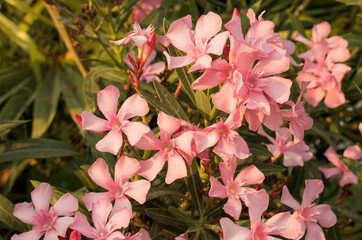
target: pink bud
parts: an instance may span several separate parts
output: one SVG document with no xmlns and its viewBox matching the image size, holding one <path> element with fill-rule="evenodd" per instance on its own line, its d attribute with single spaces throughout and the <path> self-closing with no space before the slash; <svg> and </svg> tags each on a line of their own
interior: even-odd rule
<svg viewBox="0 0 362 240">
<path fill-rule="evenodd" d="M 81 236 L 80 232 L 73 230 L 75 231 L 72 231 L 69 237 L 69 240 L 81 240 Z"/>
<path fill-rule="evenodd" d="M 82 125 L 82 117 L 79 115 L 75 114 L 74 116 L 77 121 L 80 125 L 81 127 Z"/>
<path fill-rule="evenodd" d="M 143 47 L 142 61 L 140 62 L 145 63 L 148 58 L 152 52 L 155 47 L 156 40 L 156 36 L 154 32 L 148 37 L 147 41 Z"/>
</svg>

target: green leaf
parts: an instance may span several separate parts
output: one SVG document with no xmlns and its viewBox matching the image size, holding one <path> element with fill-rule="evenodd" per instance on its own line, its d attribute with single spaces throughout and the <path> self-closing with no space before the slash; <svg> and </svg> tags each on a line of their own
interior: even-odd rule
<svg viewBox="0 0 362 240">
<path fill-rule="evenodd" d="M 261 163 L 257 163 L 253 164 L 266 176 L 269 176 L 274 175 L 283 171 L 285 171 L 285 168 L 281 166 L 273 164 Z"/>
<path fill-rule="evenodd" d="M 188 116 L 187 115 L 184 111 L 181 106 L 178 102 L 168 90 L 159 83 L 155 81 L 153 83 L 156 91 L 160 99 L 162 104 L 164 104 L 164 108 L 166 108 L 168 112 L 173 114 L 168 114 L 177 118 L 182 119 L 189 122 Z"/>
<path fill-rule="evenodd" d="M 77 170 L 75 170 L 74 173 L 76 176 L 82 183 L 85 187 L 92 191 L 96 191 L 97 189 L 97 187 L 89 176 L 87 172 L 85 170 L 81 169 Z"/>
<path fill-rule="evenodd" d="M 188 175 L 187 173 L 186 183 L 188 190 L 189 191 L 195 207 L 199 214 L 201 220 L 202 218 L 203 220 L 203 205 L 202 190 L 203 188 L 198 169 L 198 165 L 196 161 L 193 161 L 191 167 L 187 167 Z"/>
<path fill-rule="evenodd" d="M 50 70 L 46 75 L 41 85 L 39 85 L 39 91 L 34 103 L 33 119 L 32 130 L 32 137 L 37 138 L 41 137 L 46 131 L 50 125 L 54 118 L 56 113 L 61 89 L 60 86 L 60 68 L 55 70 Z"/>
<path fill-rule="evenodd" d="M 159 187 L 155 188 L 151 188 L 148 193 L 147 196 L 147 201 L 164 196 L 170 195 L 179 197 L 180 198 L 188 199 L 186 196 L 178 191 L 168 188 L 162 188 Z"/>
<path fill-rule="evenodd" d="M 29 122 L 29 120 L 10 120 L 8 121 L 0 121 L 0 132 L 3 132 L 16 127 L 23 124 L 27 122 Z"/>
<path fill-rule="evenodd" d="M 355 160 L 348 158 L 342 157 L 341 160 L 358 178 L 359 181 L 362 181 L 362 164 Z"/>
<path fill-rule="evenodd" d="M 361 6 L 362 4 L 362 0 L 335 0 L 342 3 L 343 3 L 347 5 L 354 5 Z"/>
<path fill-rule="evenodd" d="M 186 67 L 181 67 L 183 68 L 178 68 L 177 67 L 176 72 L 182 84 L 182 88 L 186 93 L 189 97 L 192 102 L 196 105 L 195 93 L 194 92 L 191 86 L 191 85 L 194 80 L 193 74 L 192 73 L 188 73 L 188 68 Z M 168 49 L 170 56 L 183 56 L 180 51 L 179 51 L 174 47 L 171 44 L 168 48 Z M 163 22 L 164 28 L 164 34 L 166 34 L 169 26 L 170 25 L 166 18 L 165 20 L 164 18 L 164 24 Z"/>
<path fill-rule="evenodd" d="M 360 34 L 352 33 L 348 33 L 342 36 L 342 37 L 347 40 L 349 45 L 358 47 L 358 48 L 362 49 L 362 40 L 360 36 Z"/>
<path fill-rule="evenodd" d="M 195 0 L 189 0 L 190 9 L 192 17 L 195 19 L 199 19 L 200 15 L 199 10 L 198 11 L 197 5 Z"/>
<path fill-rule="evenodd" d="M 86 131 L 85 130 L 84 135 L 86 140 L 90 147 L 91 147 L 92 153 L 94 160 L 95 160 L 98 158 L 103 158 L 106 162 L 110 170 L 111 174 L 114 174 L 114 169 L 116 161 L 114 155 L 111 154 L 106 152 L 101 152 L 95 149 L 95 145 L 103 138 L 103 136 L 99 134 Z"/>
<path fill-rule="evenodd" d="M 199 225 L 194 225 L 196 226 L 192 226 L 188 228 L 186 232 L 190 233 L 195 232 L 202 231 L 203 229 L 203 227 Z"/>
<path fill-rule="evenodd" d="M 341 234 L 337 225 L 334 225 L 334 226 L 328 229 L 329 240 L 341 240 L 342 238 L 341 239 Z"/>
<path fill-rule="evenodd" d="M 219 213 L 223 211 L 223 208 L 227 201 L 227 199 L 225 198 L 223 199 L 216 205 L 214 207 L 210 209 L 206 212 L 205 217 L 206 219 L 213 216 L 218 214 Z"/>
<path fill-rule="evenodd" d="M 0 220 L 7 228 L 21 232 L 23 232 L 27 231 L 27 226 L 15 217 L 13 215 L 14 208 L 14 204 L 5 197 L 4 195 L 0 194 Z"/>
<path fill-rule="evenodd" d="M 201 113 L 204 119 L 205 119 L 208 121 L 210 121 L 211 113 L 211 107 L 210 102 L 206 95 L 202 90 L 198 90 L 195 95 L 196 101 L 196 105 L 199 110 Z"/>
<path fill-rule="evenodd" d="M 71 146 L 61 141 L 50 139 L 27 139 L 25 140 L 21 140 L 8 142 L 0 145 L 0 162 L 6 162 L 26 159 L 35 158 L 37 159 L 40 158 L 63 157 L 78 154 Z"/>
<path fill-rule="evenodd" d="M 305 36 L 305 31 L 303 25 L 296 17 L 293 13 L 289 13 L 289 17 L 291 21 L 292 29 L 299 32 L 301 35 Z"/>
<path fill-rule="evenodd" d="M 148 216 L 158 223 L 161 223 L 166 225 L 170 225 L 185 226 L 185 223 L 177 219 L 171 215 L 167 209 L 153 208 L 149 208 L 145 210 L 147 216 Z"/>
<path fill-rule="evenodd" d="M 182 221 L 190 226 L 198 226 L 202 228 L 203 227 L 199 226 L 198 222 L 194 220 L 189 216 L 184 213 L 180 210 L 172 206 L 171 205 L 168 209 L 169 212 L 176 218 L 181 221 Z"/>
<path fill-rule="evenodd" d="M 271 157 L 273 156 L 264 145 L 253 143 L 247 143 L 250 151 L 252 154 L 253 155 L 261 155 Z"/>
</svg>

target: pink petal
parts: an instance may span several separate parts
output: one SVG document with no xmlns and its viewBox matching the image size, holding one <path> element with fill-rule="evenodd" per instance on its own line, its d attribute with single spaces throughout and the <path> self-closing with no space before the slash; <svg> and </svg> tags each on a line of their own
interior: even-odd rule
<svg viewBox="0 0 362 240">
<path fill-rule="evenodd" d="M 181 156 L 176 152 L 174 152 L 168 154 L 168 168 L 166 176 L 165 181 L 167 184 L 171 184 L 172 182 L 176 180 L 187 176 L 187 171 L 185 162 Z"/>
<path fill-rule="evenodd" d="M 158 74 L 156 75 L 163 73 L 165 69 L 165 63 L 163 62 L 158 62 L 156 63 L 155 63 L 149 66 L 148 73 L 149 74 Z"/>
<path fill-rule="evenodd" d="M 124 188 L 125 188 L 124 194 L 131 197 L 135 200 L 141 204 L 142 204 L 146 201 L 146 197 L 151 186 L 150 182 L 146 180 L 142 179 L 137 181 L 131 182 L 130 183 L 128 182 L 124 184 Z"/>
<path fill-rule="evenodd" d="M 94 203 L 101 199 L 106 199 L 110 201 L 111 201 L 115 198 L 110 196 L 109 192 L 90 192 L 92 193 L 88 193 L 83 197 L 83 201 L 88 211 L 91 211 Z"/>
<path fill-rule="evenodd" d="M 216 35 L 208 44 L 207 54 L 208 53 L 214 54 L 219 56 L 222 55 L 224 47 L 228 38 L 230 33 L 226 31 Z"/>
<path fill-rule="evenodd" d="M 190 26 L 183 21 L 183 19 L 179 19 L 171 23 L 170 27 L 168 31 L 165 36 L 170 40 L 173 46 L 182 51 L 187 53 L 190 52 L 194 45 L 193 41 L 191 39 L 191 30 Z M 191 19 L 191 15 L 189 15 L 185 17 Z"/>
<path fill-rule="evenodd" d="M 245 38 L 245 42 L 252 46 L 257 46 L 257 44 L 259 44 L 263 42 L 266 42 L 269 38 L 273 37 L 274 31 L 274 23 L 270 21 L 257 21 L 250 27 Z"/>
<path fill-rule="evenodd" d="M 116 115 L 117 109 L 118 99 L 120 94 L 118 88 L 114 86 L 110 85 L 97 93 L 97 101 L 98 107 L 105 117 L 109 120 L 111 120 Z"/>
<path fill-rule="evenodd" d="M 82 119 L 82 127 L 83 129 L 92 131 L 97 132 L 103 132 L 109 130 L 110 130 L 108 126 L 107 128 L 107 124 L 108 122 L 106 120 L 99 118 L 93 114 L 89 112 L 85 111 L 83 111 L 81 115 Z"/>
<path fill-rule="evenodd" d="M 137 159 L 131 158 L 125 155 L 122 155 L 118 160 L 115 166 L 115 184 L 117 184 L 121 185 L 130 178 L 132 177 L 139 171 L 140 167 L 139 161 Z"/>
<path fill-rule="evenodd" d="M 197 58 L 195 64 L 194 64 L 189 68 L 188 73 L 190 73 L 197 70 L 202 70 L 207 69 L 211 67 L 212 57 L 206 54 Z"/>
<path fill-rule="evenodd" d="M 89 223 L 86 217 L 86 216 L 79 212 L 76 212 L 75 216 L 74 221 L 71 225 L 70 228 L 79 232 L 84 236 L 88 238 L 95 238 L 99 237 L 97 235 L 96 229 L 93 228 Z"/>
<path fill-rule="evenodd" d="M 75 218 L 71 217 L 67 216 L 68 217 L 62 217 L 57 219 L 54 224 L 53 227 L 55 228 L 57 235 L 60 235 L 61 237 L 65 237 L 66 233 L 67 230 L 69 226 L 73 223 L 74 219 Z"/>
<path fill-rule="evenodd" d="M 211 95 L 214 105 L 219 109 L 227 113 L 230 113 L 236 109 L 239 98 L 235 95 L 234 91 L 235 85 L 233 85 L 229 83 L 225 83 L 221 88 L 219 92 L 216 93 Z"/>
<path fill-rule="evenodd" d="M 34 217 L 38 216 L 38 215 L 35 211 L 34 207 L 32 203 L 23 202 L 23 203 L 16 204 L 14 208 L 13 215 L 14 216 L 21 220 L 23 222 L 27 224 L 34 225 L 36 225 L 37 221 L 34 220 Z"/>
<path fill-rule="evenodd" d="M 241 200 L 230 197 L 229 196 L 227 203 L 225 204 L 223 208 L 225 212 L 226 213 L 233 217 L 235 220 L 239 220 L 240 215 L 242 208 Z"/>
<path fill-rule="evenodd" d="M 291 151 L 287 151 L 285 152 L 284 153 L 284 158 L 283 165 L 287 167 L 290 166 L 304 166 L 304 164 L 303 157 L 298 153 Z"/>
<path fill-rule="evenodd" d="M 324 98 L 325 94 L 325 92 L 322 87 L 317 87 L 319 88 L 312 89 L 308 89 L 306 93 L 305 92 L 304 97 L 307 101 L 309 103 L 314 107 L 316 107 L 320 101 Z"/>
<path fill-rule="evenodd" d="M 342 187 L 348 184 L 358 184 L 358 178 L 352 171 L 348 170 L 344 171 L 342 178 L 339 184 L 340 184 L 341 188 Z"/>
<path fill-rule="evenodd" d="M 257 192 L 249 194 L 246 196 L 247 200 L 245 203 L 248 207 L 249 209 L 249 213 L 251 224 L 253 227 L 255 223 L 260 220 L 262 214 L 267 208 L 269 204 L 269 196 L 264 189 L 262 189 Z"/>
<path fill-rule="evenodd" d="M 230 160 L 231 161 L 225 162 L 223 162 L 219 163 L 219 167 L 223 183 L 226 185 L 230 185 L 230 184 L 235 181 L 233 180 L 236 168 L 237 166 L 236 159 L 235 157 Z"/>
<path fill-rule="evenodd" d="M 278 103 L 283 103 L 289 100 L 290 90 L 292 84 L 291 80 L 280 77 L 275 76 L 273 77 L 269 77 L 263 78 L 263 80 L 266 86 L 262 87 L 263 91 L 271 98 Z"/>
<path fill-rule="evenodd" d="M 267 221 L 265 225 L 269 227 L 274 229 L 270 231 L 268 231 L 268 234 L 273 235 L 279 235 L 288 239 L 294 239 L 298 237 L 298 236 L 302 231 L 302 227 L 300 223 L 292 216 L 291 216 L 290 212 L 282 212 L 284 213 L 279 213 L 275 215 L 270 219 Z"/>
<path fill-rule="evenodd" d="M 251 165 L 244 169 L 239 173 L 235 179 L 235 181 L 239 182 L 240 186 L 245 186 L 253 184 L 260 184 L 264 181 L 265 177 L 263 173 L 254 165 Z"/>
<path fill-rule="evenodd" d="M 360 160 L 362 157 L 362 151 L 358 145 L 352 145 L 354 146 L 350 146 L 344 151 L 343 156 L 349 158 L 356 160 Z"/>
<path fill-rule="evenodd" d="M 265 115 L 264 117 L 263 124 L 270 129 L 274 131 L 278 131 L 280 126 L 283 125 L 283 121 L 280 109 L 277 103 L 269 101 L 270 107 L 270 115 Z"/>
<path fill-rule="evenodd" d="M 131 118 L 135 116 L 142 116 L 146 115 L 149 111 L 149 108 L 147 102 L 141 97 L 137 94 L 135 94 L 130 97 L 126 99 L 119 111 L 117 115 L 118 118 L 122 121 Z"/>
<path fill-rule="evenodd" d="M 210 11 L 205 15 L 200 16 L 196 24 L 195 30 L 194 32 L 194 36 L 197 48 L 198 47 L 203 46 L 208 42 L 210 38 L 216 35 L 221 29 L 222 25 L 222 21 L 221 17 L 217 14 Z"/>
<path fill-rule="evenodd" d="M 305 184 L 306 186 L 303 195 L 302 202 L 302 206 L 305 206 L 311 204 L 314 200 L 318 198 L 320 193 L 323 191 L 324 187 L 323 182 L 322 180 L 314 179 L 312 180 L 305 180 Z"/>
<path fill-rule="evenodd" d="M 95 203 L 93 204 L 92 211 L 92 220 L 94 225 L 97 230 L 99 230 L 103 229 L 106 225 L 108 218 L 109 215 L 112 210 L 112 203 L 106 199 L 100 199 Z"/>
<path fill-rule="evenodd" d="M 176 146 L 177 146 L 177 150 L 185 159 L 188 165 L 191 166 L 193 158 L 195 157 L 196 153 L 193 146 L 195 145 L 193 139 L 194 141 L 194 135 L 192 131 L 185 131 L 180 135 L 175 138 Z"/>
<path fill-rule="evenodd" d="M 113 180 L 109 172 L 109 169 L 107 164 L 104 159 L 100 158 L 98 158 L 91 166 L 88 170 L 88 173 L 91 179 L 98 185 L 105 189 L 110 190 L 110 186 L 113 184 Z"/>
<path fill-rule="evenodd" d="M 49 183 L 42 183 L 36 187 L 31 193 L 31 197 L 33 205 L 34 205 L 35 210 L 39 215 L 41 212 L 41 210 L 47 212 L 48 212 L 50 202 L 53 196 L 53 191 Z"/>
<path fill-rule="evenodd" d="M 165 56 L 167 60 L 168 66 L 169 69 L 171 70 L 176 68 L 180 68 L 188 65 L 195 61 L 196 59 L 190 55 L 176 57 L 170 56 L 165 50 L 163 53 Z"/>
<path fill-rule="evenodd" d="M 73 196 L 69 193 L 67 193 L 65 194 L 57 200 L 53 207 L 53 208 L 55 211 L 57 216 L 70 216 L 74 214 L 74 212 L 78 210 L 78 200 Z"/>
<path fill-rule="evenodd" d="M 220 138 L 218 142 L 214 148 L 213 151 L 215 153 L 219 156 L 225 161 L 231 161 L 231 159 L 234 153 L 233 144 L 229 139 L 225 138 Z"/>
<path fill-rule="evenodd" d="M 258 91 L 250 91 L 250 94 L 249 99 L 247 105 L 246 104 L 247 109 L 256 110 L 257 110 L 265 114 L 270 114 L 270 106 L 269 101 L 268 101 L 263 93 Z"/>
<path fill-rule="evenodd" d="M 327 22 L 323 22 L 319 24 L 313 26 L 312 31 L 312 41 L 315 43 L 321 41 L 328 36 L 331 30 L 330 24 Z"/>
<path fill-rule="evenodd" d="M 311 41 L 307 39 L 302 35 L 298 32 L 296 32 L 294 39 L 295 40 L 303 43 L 308 46 L 311 46 L 312 44 L 312 42 Z"/>
<path fill-rule="evenodd" d="M 218 75 L 218 71 L 214 69 L 210 68 L 209 68 L 198 78 L 192 83 L 192 88 L 195 90 L 203 90 L 212 88 L 222 83 L 223 81 L 223 79 L 219 79 Z"/>
<path fill-rule="evenodd" d="M 335 62 L 342 62 L 347 61 L 350 57 L 350 53 L 347 47 L 338 46 L 330 50 L 326 58 L 326 61 Z"/>
<path fill-rule="evenodd" d="M 151 131 L 149 127 L 145 124 L 141 122 L 128 122 L 122 127 L 121 131 L 125 133 L 128 139 L 129 142 L 133 147 L 142 137 L 143 136 L 150 131 Z"/>
<path fill-rule="evenodd" d="M 200 153 L 204 151 L 206 149 L 210 147 L 215 145 L 219 140 L 220 137 L 216 129 L 212 126 L 205 129 L 194 134 L 195 143 L 197 152 Z"/>
<path fill-rule="evenodd" d="M 257 131 L 257 130 L 260 126 L 262 122 L 264 117 L 264 113 L 252 110 L 247 109 L 245 113 L 245 118 L 249 124 L 249 129 L 253 131 Z"/>
<path fill-rule="evenodd" d="M 152 131 L 147 132 L 149 133 L 144 134 L 141 138 L 135 145 L 138 148 L 144 150 L 157 150 L 156 145 L 161 143 L 160 142 L 160 141 L 155 135 Z"/>
<path fill-rule="evenodd" d="M 334 108 L 339 106 L 345 103 L 345 96 L 343 92 L 338 90 L 338 88 L 336 87 L 333 88 L 327 91 L 326 97 L 324 103 L 325 101 L 325 105 L 329 108 Z"/>
<path fill-rule="evenodd" d="M 336 152 L 331 145 L 329 148 L 328 146 L 328 148 L 324 154 L 325 157 L 337 167 L 339 168 L 343 168 L 343 164 L 344 165 L 338 157 Z"/>
<path fill-rule="evenodd" d="M 326 179 L 327 179 L 333 176 L 340 174 L 344 173 L 343 172 L 342 170 L 336 167 L 337 168 L 325 168 L 319 167 L 318 169 L 323 173 Z"/>
<path fill-rule="evenodd" d="M 178 119 L 172 116 L 168 115 L 161 111 L 160 111 L 157 119 L 157 123 L 160 129 L 161 140 L 163 140 L 170 139 L 172 134 L 178 130 L 180 128 L 181 124 L 181 119 Z"/>
<path fill-rule="evenodd" d="M 140 165 L 141 167 L 138 173 L 140 175 L 146 178 L 147 180 L 152 181 L 162 169 L 165 163 L 166 159 L 166 155 L 162 153 L 159 152 L 149 159 L 144 161 L 140 161 Z"/>
<path fill-rule="evenodd" d="M 232 137 L 232 146 L 234 154 L 234 155 L 240 159 L 245 159 L 249 157 L 250 156 L 250 152 L 247 144 L 245 140 L 237 133 Z"/>
<path fill-rule="evenodd" d="M 227 192 L 226 187 L 219 182 L 215 177 L 211 176 L 209 180 L 211 185 L 209 192 L 209 196 L 212 197 L 225 198 L 227 196 Z"/>
<path fill-rule="evenodd" d="M 59 240 L 58 235 L 58 234 L 54 228 L 50 228 L 52 229 L 47 230 L 45 233 L 43 240 L 56 240 L 58 238 Z"/>
<path fill-rule="evenodd" d="M 108 235 L 106 239 L 109 240 L 115 240 L 128 239 L 119 231 L 115 231 Z"/>
<path fill-rule="evenodd" d="M 262 74 L 258 76 L 270 76 L 272 75 L 279 74 L 288 70 L 290 61 L 288 60 L 290 59 L 276 51 L 273 51 L 268 57 L 260 59 L 259 61 L 253 69 L 252 72 L 258 74 Z"/>
<path fill-rule="evenodd" d="M 119 151 L 123 144 L 123 139 L 122 132 L 120 131 L 110 130 L 112 131 L 108 132 L 106 136 L 95 145 L 96 149 L 99 151 L 104 152 L 108 152 L 114 155 L 117 155 Z"/>
<path fill-rule="evenodd" d="M 282 192 L 282 194 L 280 202 L 292 208 L 297 211 L 300 209 L 300 205 L 291 195 L 287 187 L 288 186 L 284 186 Z"/>
<path fill-rule="evenodd" d="M 128 227 L 130 219 L 132 218 L 132 215 L 130 215 L 128 210 L 126 209 L 128 208 L 124 208 L 114 213 L 110 218 L 107 224 L 107 227 L 111 233 L 117 229 L 125 228 Z"/>
<path fill-rule="evenodd" d="M 124 208 L 128 210 L 129 216 L 132 216 L 132 207 L 131 203 L 128 198 L 124 195 L 121 197 L 116 198 L 114 205 L 114 206 L 110 215 L 110 216 L 114 216 L 112 215 L 120 210 L 124 209 Z"/>
<path fill-rule="evenodd" d="M 311 222 L 307 222 L 307 232 L 305 236 L 305 240 L 317 240 L 315 239 L 321 240 L 325 240 L 325 237 L 322 229 L 318 224 Z"/>
<path fill-rule="evenodd" d="M 41 237 L 44 233 L 40 231 L 36 230 L 33 230 L 29 231 L 22 233 L 18 235 L 18 234 L 13 235 L 10 239 L 11 240 L 37 240 L 41 238 Z"/>
<path fill-rule="evenodd" d="M 228 218 L 222 218 L 220 221 L 221 226 L 223 231 L 223 239 L 226 240 L 250 240 L 251 238 L 251 232 L 249 229 L 239 226 L 235 224 Z"/>
<path fill-rule="evenodd" d="M 230 32 L 237 42 L 242 42 L 243 40 L 243 35 L 242 31 L 241 20 L 238 13 L 237 9 L 235 7 L 233 14 L 232 19 L 224 25 L 226 29 Z"/>
<path fill-rule="evenodd" d="M 316 215 L 313 217 L 318 220 L 318 222 L 321 226 L 325 228 L 329 228 L 335 225 L 337 221 L 336 215 L 332 211 L 330 206 L 326 204 L 323 204 L 315 206 L 311 209 L 316 212 Z"/>
</svg>

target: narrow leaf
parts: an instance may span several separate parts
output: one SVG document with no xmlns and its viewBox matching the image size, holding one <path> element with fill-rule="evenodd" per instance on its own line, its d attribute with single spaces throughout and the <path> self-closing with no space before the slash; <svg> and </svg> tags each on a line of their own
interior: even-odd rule
<svg viewBox="0 0 362 240">
<path fill-rule="evenodd" d="M 171 205 L 168 209 L 168 210 L 173 216 L 179 220 L 184 222 L 190 226 L 197 226 L 201 227 L 198 223 L 189 216 L 184 213 L 180 210 L 172 206 Z"/>
<path fill-rule="evenodd" d="M 50 139 L 27 139 L 25 140 L 21 140 L 8 142 L 0 145 L 0 163 L 5 162 L 27 159 L 34 158 L 40 158 L 63 157 L 78 154 L 71 146 L 61 141 Z"/>
<path fill-rule="evenodd" d="M 21 232 L 23 232 L 27 231 L 26 225 L 19 220 L 15 217 L 13 215 L 14 208 L 14 204 L 5 197 L 4 195 L 0 194 L 0 220 L 7 228 Z"/>
<path fill-rule="evenodd" d="M 273 156 L 264 145 L 252 143 L 248 143 L 248 145 L 249 149 L 253 156 L 254 155 L 261 155 L 271 157 Z"/>
<path fill-rule="evenodd" d="M 273 164 L 263 163 L 255 163 L 257 164 L 253 164 L 266 176 L 269 176 L 274 175 L 283 171 L 285 171 L 285 168 L 281 166 Z"/>
<path fill-rule="evenodd" d="M 305 36 L 304 30 L 305 31 L 303 26 L 302 24 L 296 17 L 293 13 L 289 13 L 289 17 L 291 21 L 292 29 L 296 31 L 297 31 L 304 36 Z"/>
<path fill-rule="evenodd" d="M 188 199 L 186 196 L 178 191 L 168 188 L 163 188 L 157 187 L 159 188 L 151 188 L 148 193 L 147 196 L 147 200 L 150 200 L 164 196 L 169 196 L 167 195 L 176 196 L 180 198 L 187 199 Z"/>
<path fill-rule="evenodd" d="M 200 15 L 199 11 L 197 7 L 196 1 L 194 0 L 189 0 L 189 2 L 191 14 L 192 15 L 194 19 L 199 19 Z"/>
<path fill-rule="evenodd" d="M 196 105 L 199 110 L 201 113 L 204 119 L 205 119 L 208 121 L 210 121 L 211 111 L 211 107 L 210 102 L 206 95 L 202 90 L 198 90 L 195 95 L 196 101 Z"/>
<path fill-rule="evenodd" d="M 203 213 L 202 188 L 202 184 L 198 170 L 198 165 L 196 161 L 193 161 L 191 167 L 187 167 L 188 172 L 188 176 L 186 179 L 186 184 L 191 196 L 195 207 L 199 214 L 201 220 L 202 218 L 203 220 Z"/>
<path fill-rule="evenodd" d="M 187 115 L 184 111 L 181 106 L 169 91 L 159 83 L 155 81 L 153 82 L 154 86 L 157 93 L 161 101 L 164 104 L 164 108 L 167 108 L 169 112 L 173 112 L 172 116 L 185 120 L 189 122 L 188 116 Z"/>
<path fill-rule="evenodd" d="M 185 223 L 177 219 L 171 215 L 167 209 L 153 208 L 149 208 L 145 210 L 147 216 L 148 216 L 158 223 L 161 223 L 167 225 L 172 225 L 185 226 Z"/>
<path fill-rule="evenodd" d="M 23 124 L 27 122 L 29 122 L 29 120 L 10 120 L 8 121 L 0 121 L 0 132 L 3 132 L 11 129 Z"/>
<path fill-rule="evenodd" d="M 329 240 L 341 240 L 342 238 L 341 239 L 341 234 L 337 225 L 334 225 L 334 226 L 328 229 Z"/>
</svg>

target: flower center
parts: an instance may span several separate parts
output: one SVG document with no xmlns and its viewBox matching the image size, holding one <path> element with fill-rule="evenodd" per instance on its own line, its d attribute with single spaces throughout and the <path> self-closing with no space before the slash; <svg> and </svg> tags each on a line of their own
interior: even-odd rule
<svg viewBox="0 0 362 240">
<path fill-rule="evenodd" d="M 120 186 L 118 186 L 115 191 L 114 193 L 116 197 L 121 197 L 123 194 L 123 188 Z"/>
<path fill-rule="evenodd" d="M 170 152 L 173 148 L 173 146 L 171 142 L 168 142 L 164 148 L 165 153 L 166 152 Z"/>
<path fill-rule="evenodd" d="M 118 119 L 114 119 L 111 124 L 112 129 L 115 130 L 119 130 L 121 126 L 121 124 Z"/>
</svg>

